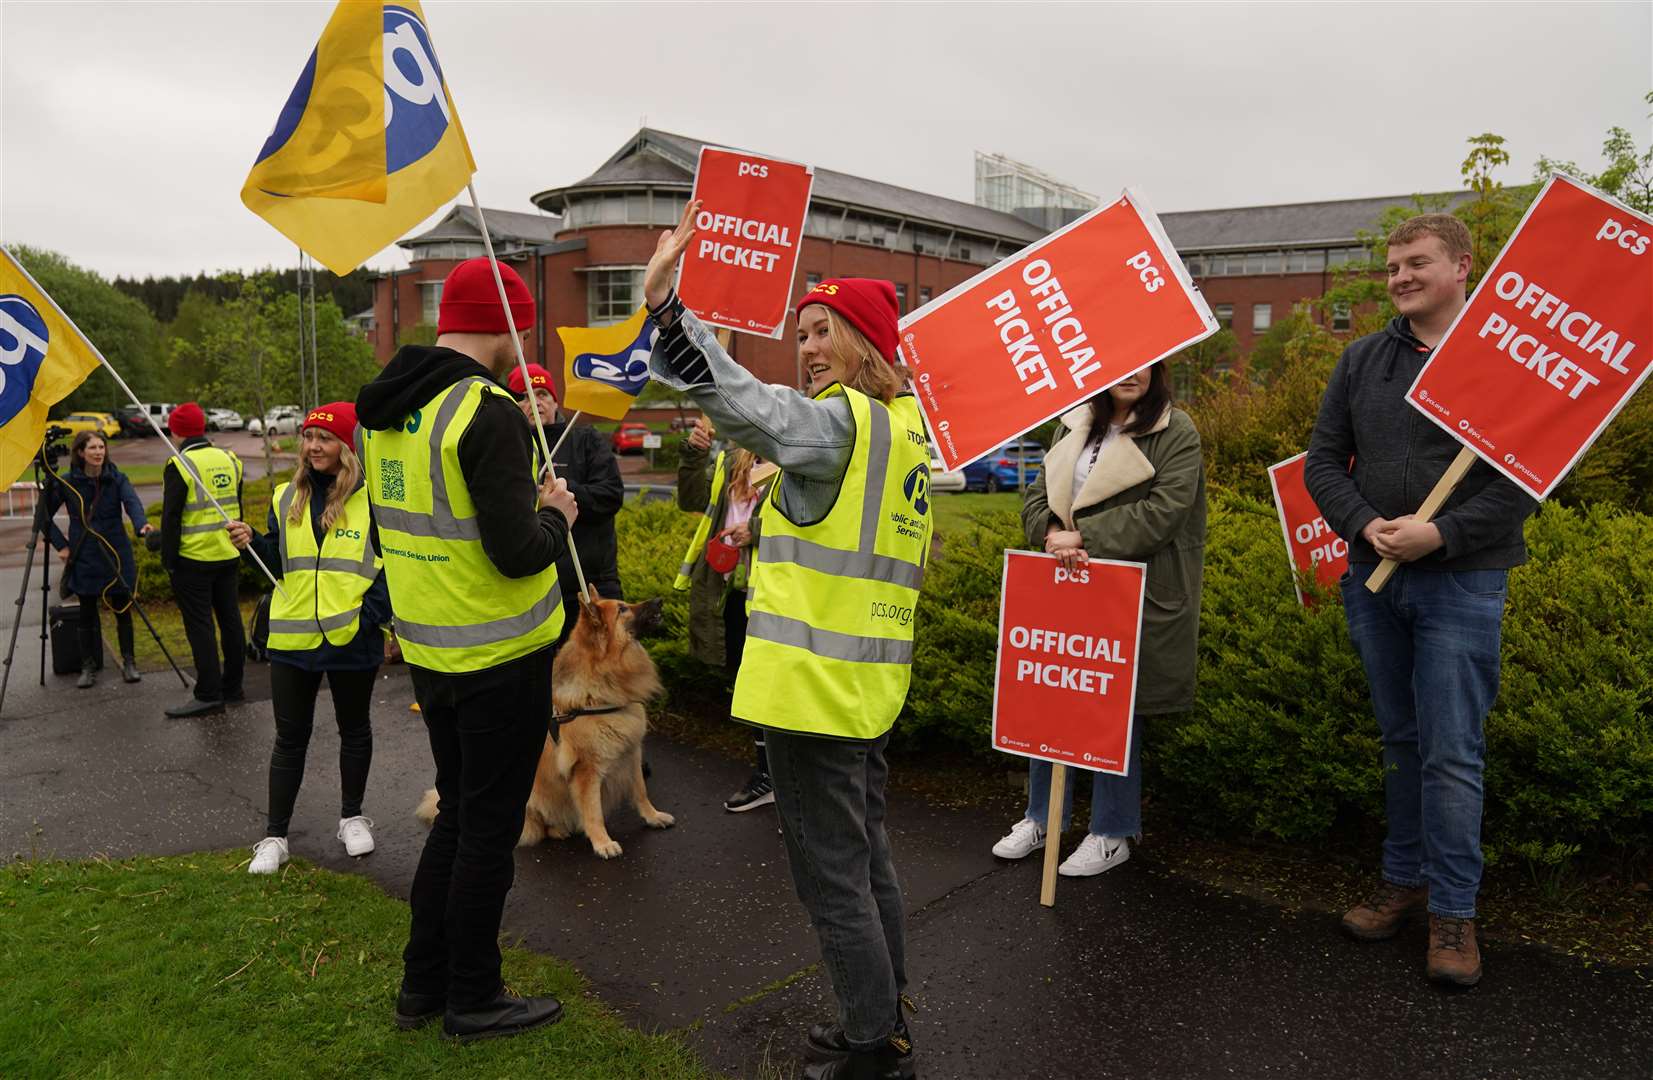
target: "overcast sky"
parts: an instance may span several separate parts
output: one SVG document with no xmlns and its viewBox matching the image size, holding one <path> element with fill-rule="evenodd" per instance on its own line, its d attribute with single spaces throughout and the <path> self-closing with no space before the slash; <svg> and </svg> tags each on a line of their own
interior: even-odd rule
<svg viewBox="0 0 1653 1080">
<path fill-rule="evenodd" d="M 530 194 L 587 176 L 645 121 L 651 126 L 970 201 L 974 149 L 1008 153 L 1104 197 L 1132 184 L 1162 211 L 1456 189 L 1467 136 L 1490 130 L 1508 138 L 1510 183 L 1527 180 L 1540 153 L 1596 166 L 1605 129 L 1620 124 L 1646 148 L 1650 126 L 1642 96 L 1653 86 L 1653 3 L 1040 5 L 1036 4 L 559 4 L 426 1 L 426 18 L 479 167 L 475 182 L 485 206 L 531 211 Z M 334 6 L 330 3 L 43 3 L 0 0 L 0 241 L 48 246 L 113 277 L 292 264 L 296 249 L 238 201 L 247 170 Z M 368 264 L 381 269 L 406 264 L 394 246 Z"/>
</svg>

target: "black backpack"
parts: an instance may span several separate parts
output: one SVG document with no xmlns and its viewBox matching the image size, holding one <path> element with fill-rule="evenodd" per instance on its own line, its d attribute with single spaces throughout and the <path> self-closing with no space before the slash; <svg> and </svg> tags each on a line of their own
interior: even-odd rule
<svg viewBox="0 0 1653 1080">
<path fill-rule="evenodd" d="M 260 598 L 251 617 L 245 649 L 248 659 L 255 661 L 267 661 L 269 657 L 268 642 L 272 593 L 263 593 Z"/>
</svg>

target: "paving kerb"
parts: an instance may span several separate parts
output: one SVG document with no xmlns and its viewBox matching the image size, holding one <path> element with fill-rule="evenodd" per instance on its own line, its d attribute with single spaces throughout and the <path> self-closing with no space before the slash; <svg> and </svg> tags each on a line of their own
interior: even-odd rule
<svg viewBox="0 0 1653 1080">
<path fill-rule="evenodd" d="M 1219 892 L 1165 871 L 1145 846 L 1122 868 L 1096 879 L 1062 882 L 1054 911 L 1037 906 L 1037 859 L 1006 866 L 986 853 L 1007 822 L 976 813 L 939 810 L 896 791 L 891 800 L 892 836 L 910 914 L 910 987 L 922 1010 L 913 1022 L 926 1077 L 1391 1076 L 1450 1067 L 1452 1076 L 1642 1076 L 1653 1053 L 1653 972 L 1591 968 L 1546 950 L 1487 946 L 1488 981 L 1472 994 L 1445 995 L 1423 983 L 1421 931 L 1372 947 L 1342 941 L 1330 916 L 1294 913 Z M 749 764 L 654 737 L 651 797 L 679 820 L 674 830 L 649 831 L 626 809 L 609 822 L 626 853 L 605 863 L 579 838 L 519 852 L 504 934 L 578 965 L 598 995 L 643 1029 L 681 1029 L 709 1063 L 736 1076 L 756 1076 L 763 1061 L 795 1062 L 804 1026 L 830 1014 L 830 990 L 819 973 L 767 990 L 817 961 L 816 942 L 794 897 L 772 809 L 728 816 L 719 801 L 744 780 Z M 263 665 L 249 667 L 250 703 L 213 720 L 164 721 L 160 711 L 183 694 L 171 672 L 150 672 L 136 688 L 105 677 L 89 692 L 51 675 L 43 692 L 28 675 L 0 720 L 0 852 L 75 857 L 246 848 L 261 835 L 272 719 Z M 410 812 L 430 780 L 430 760 L 404 668 L 385 668 L 375 699 L 375 759 L 365 812 L 376 821 L 377 852 L 349 860 L 336 840 L 338 739 L 325 693 L 291 838 L 295 853 L 334 869 L 365 874 L 404 899 L 425 834 Z"/>
</svg>

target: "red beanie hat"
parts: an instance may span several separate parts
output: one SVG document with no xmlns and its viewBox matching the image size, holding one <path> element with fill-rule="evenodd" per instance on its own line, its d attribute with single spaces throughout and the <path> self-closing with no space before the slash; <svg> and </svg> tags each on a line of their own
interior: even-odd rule
<svg viewBox="0 0 1653 1080">
<path fill-rule="evenodd" d="M 859 278 L 835 278 L 820 282 L 799 301 L 797 309 L 800 313 L 805 306 L 819 304 L 828 307 L 843 317 L 859 330 L 888 362 L 895 363 L 897 345 L 899 312 L 894 284 L 884 280 Z"/>
<path fill-rule="evenodd" d="M 316 428 L 327 431 L 348 445 L 353 445 L 357 419 L 355 404 L 349 401 L 340 401 L 321 405 L 310 411 L 304 420 L 303 428 Z"/>
<path fill-rule="evenodd" d="M 203 435 L 206 430 L 206 417 L 200 406 L 194 402 L 187 402 L 176 406 L 169 412 L 168 425 L 171 434 L 180 438 L 191 438 Z"/>
<path fill-rule="evenodd" d="M 499 291 L 488 259 L 479 257 L 463 261 L 451 271 L 443 284 L 439 309 L 438 334 L 461 332 L 496 334 L 508 333 L 510 329 L 499 299 Z M 520 332 L 535 326 L 535 304 L 521 277 L 508 265 L 500 264 L 500 271 L 516 330 Z"/>
<path fill-rule="evenodd" d="M 527 368 L 529 375 L 529 380 L 536 389 L 542 388 L 551 393 L 554 399 L 557 398 L 549 371 L 537 364 L 528 364 Z M 526 394 L 521 365 L 511 367 L 507 383 L 510 392 L 520 397 Z"/>
</svg>

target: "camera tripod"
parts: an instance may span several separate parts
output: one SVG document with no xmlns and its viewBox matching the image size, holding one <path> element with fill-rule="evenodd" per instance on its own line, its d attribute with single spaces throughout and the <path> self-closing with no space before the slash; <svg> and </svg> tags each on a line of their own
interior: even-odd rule
<svg viewBox="0 0 1653 1080">
<path fill-rule="evenodd" d="M 35 503 L 27 555 L 23 575 L 15 605 L 16 615 L 3 665 L 4 673 L 0 680 L 0 710 L 4 703 L 11 673 L 37 546 L 42 550 L 40 657 L 39 684 L 45 686 L 46 657 L 49 643 L 50 569 L 49 525 L 46 508 L 47 488 L 41 477 L 42 458 L 48 451 L 45 445 L 32 463 L 35 489 Z M 189 682 L 140 604 L 133 590 L 130 602 L 184 686 L 188 688 Z"/>
</svg>

